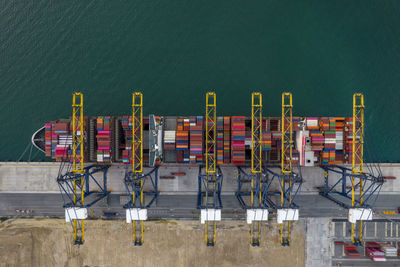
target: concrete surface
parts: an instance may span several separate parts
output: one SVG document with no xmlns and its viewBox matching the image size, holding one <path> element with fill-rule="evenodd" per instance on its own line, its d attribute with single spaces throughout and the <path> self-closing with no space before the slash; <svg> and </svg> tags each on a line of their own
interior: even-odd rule
<svg viewBox="0 0 400 267">
<path fill-rule="evenodd" d="M 59 192 L 58 186 L 55 180 L 57 176 L 60 164 L 56 162 L 0 162 L 0 191 L 5 192 L 45 192 L 50 193 Z M 178 176 L 173 179 L 159 179 L 159 190 L 166 194 L 170 193 L 175 194 L 188 194 L 197 192 L 198 182 L 198 168 L 196 165 L 170 164 L 164 164 L 159 169 L 159 176 L 169 175 L 173 172 L 186 172 L 185 176 Z M 320 167 L 303 167 L 301 170 L 304 180 L 302 185 L 301 194 L 317 194 L 318 188 L 324 184 L 323 171 Z M 398 177 L 398 179 L 386 181 L 382 189 L 385 194 L 400 194 L 400 164 L 395 164 L 381 164 L 382 172 L 384 176 L 393 176 Z M 124 176 L 125 168 L 124 164 L 113 164 L 108 171 L 108 189 L 115 193 L 124 193 L 125 189 L 122 181 Z M 231 166 L 221 166 L 224 177 L 222 194 L 228 194 L 237 191 L 237 171 L 235 167 Z M 272 188 L 279 189 L 276 183 Z M 279 168 L 275 168 L 274 171 L 279 172 Z M 95 176 L 100 177 L 101 173 Z M 145 171 L 150 169 L 145 168 Z M 331 179 L 334 180 L 334 175 Z"/>
<path fill-rule="evenodd" d="M 305 266 L 310 267 L 331 266 L 331 237 L 332 233 L 331 226 L 331 222 L 330 218 L 305 218 L 306 224 L 306 245 L 305 247 L 306 251 Z"/>
</svg>

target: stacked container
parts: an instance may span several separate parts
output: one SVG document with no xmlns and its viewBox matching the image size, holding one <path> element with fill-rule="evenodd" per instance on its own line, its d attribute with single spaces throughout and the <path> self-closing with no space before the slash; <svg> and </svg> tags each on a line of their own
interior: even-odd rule
<svg viewBox="0 0 400 267">
<path fill-rule="evenodd" d="M 223 164 L 224 162 L 224 156 L 223 158 L 224 152 L 224 118 L 222 117 L 218 117 L 217 120 L 217 164 Z"/>
<path fill-rule="evenodd" d="M 224 121 L 223 128 L 224 132 L 223 136 L 224 140 L 223 151 L 223 161 L 226 165 L 227 164 L 231 162 L 231 158 L 230 149 L 231 148 L 230 143 L 230 135 L 231 131 L 230 122 L 230 117 L 224 117 Z"/>
<path fill-rule="evenodd" d="M 250 150 L 251 148 L 251 142 L 252 138 L 251 133 L 252 135 L 251 128 L 246 128 L 245 135 L 245 148 L 246 150 Z"/>
<path fill-rule="evenodd" d="M 98 117 L 97 120 L 97 136 L 96 134 L 97 142 L 97 162 L 101 162 L 110 163 L 111 161 L 111 154 L 112 130 L 111 132 L 112 126 L 112 118 L 110 117 Z"/>
<path fill-rule="evenodd" d="M 187 119 L 177 119 L 176 143 L 176 150 L 181 151 L 183 160 L 184 163 L 189 163 L 189 127 L 189 120 Z"/>
<path fill-rule="evenodd" d="M 300 159 L 299 151 L 295 149 L 293 149 L 292 152 L 292 165 L 294 165 L 295 166 L 299 164 L 299 157 Z"/>
<path fill-rule="evenodd" d="M 272 150 L 281 150 L 282 142 L 282 132 L 280 131 L 271 131 L 271 138 L 272 136 L 271 142 L 271 146 Z"/>
<path fill-rule="evenodd" d="M 262 150 L 265 151 L 271 150 L 272 140 L 272 135 L 270 131 L 263 131 L 262 136 L 262 140 L 261 147 L 262 145 Z"/>
<path fill-rule="evenodd" d="M 189 157 L 190 163 L 196 163 L 201 164 L 203 161 L 203 118 L 202 116 L 198 116 L 196 117 L 191 117 L 190 120 L 190 155 Z"/>
<path fill-rule="evenodd" d="M 175 130 L 169 131 L 166 130 L 164 133 L 164 150 L 175 150 L 175 144 L 176 132 Z"/>
<path fill-rule="evenodd" d="M 293 131 L 297 131 L 299 130 L 299 126 L 298 126 L 300 119 L 300 117 L 292 117 L 292 129 Z"/>
<path fill-rule="evenodd" d="M 346 118 L 345 127 L 345 149 L 347 157 L 347 162 L 345 163 L 352 164 L 352 160 L 353 142 L 353 118 Z"/>
<path fill-rule="evenodd" d="M 385 255 L 383 251 L 381 249 L 380 244 L 379 244 L 375 242 L 365 242 L 365 255 L 371 259 L 372 261 L 377 262 L 386 261 Z"/>
<path fill-rule="evenodd" d="M 383 244 L 381 243 L 380 245 L 381 249 L 384 253 L 386 257 L 396 257 L 397 255 L 397 249 L 391 245 L 389 244 L 383 243 Z"/>
<path fill-rule="evenodd" d="M 308 130 L 319 130 L 318 119 L 318 117 L 307 117 L 306 120 L 306 125 Z"/>
<path fill-rule="evenodd" d="M 51 128 L 52 130 L 51 123 L 46 123 L 45 126 L 45 156 L 47 157 L 51 157 L 52 155 L 52 135 Z"/>
<path fill-rule="evenodd" d="M 244 165 L 245 159 L 245 117 L 243 116 L 232 116 L 231 119 L 232 147 L 232 156 L 231 160 L 233 164 L 238 165 Z"/>
<path fill-rule="evenodd" d="M 127 164 L 132 163 L 132 159 L 131 159 L 130 155 L 132 148 L 132 117 L 130 116 L 123 116 L 121 120 L 121 124 L 124 134 L 125 139 L 124 140 L 124 144 L 121 144 L 120 147 L 122 150 L 122 160 L 124 164 Z"/>
<path fill-rule="evenodd" d="M 352 245 L 345 244 L 344 246 L 345 254 L 350 258 L 360 258 L 360 253 L 356 250 L 356 246 Z"/>
<path fill-rule="evenodd" d="M 311 138 L 311 150 L 316 151 L 322 151 L 324 147 L 325 138 L 323 132 L 319 130 L 311 130 L 310 129 L 309 134 Z"/>
<path fill-rule="evenodd" d="M 70 134 L 70 125 L 69 120 L 62 120 L 64 121 L 59 121 L 55 122 L 52 126 L 52 140 L 54 140 L 54 155 L 52 152 L 52 156 L 53 154 L 56 161 L 69 160 L 72 153 L 71 148 L 72 141 L 69 145 L 67 142 L 64 137 Z M 60 139 L 60 135 L 61 137 L 62 135 L 61 140 Z M 63 144 L 60 144 L 60 140 L 61 142 Z M 79 152 L 78 154 L 78 159 L 79 157 Z"/>
</svg>

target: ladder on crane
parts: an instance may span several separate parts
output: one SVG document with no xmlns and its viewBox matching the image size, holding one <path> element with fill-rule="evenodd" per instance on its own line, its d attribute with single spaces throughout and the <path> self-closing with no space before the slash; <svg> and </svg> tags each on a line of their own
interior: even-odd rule
<svg viewBox="0 0 400 267">
<path fill-rule="evenodd" d="M 292 113 L 293 109 L 292 95 L 289 91 L 282 94 L 282 113 L 281 124 L 282 138 L 281 161 L 280 191 L 280 207 L 277 213 L 278 224 L 280 224 L 280 241 L 282 246 L 289 246 L 291 239 L 291 233 L 294 221 L 298 220 L 299 214 L 299 209 L 292 204 L 295 196 L 292 191 L 294 184 L 299 182 L 297 176 L 293 171 L 292 161 L 293 137 Z"/>
<path fill-rule="evenodd" d="M 156 166 L 148 172 L 144 173 L 143 148 L 143 96 L 141 92 L 134 92 L 132 95 L 132 145 L 131 149 L 132 169 L 130 172 L 127 167 L 125 172 L 124 181 L 125 186 L 128 196 L 128 202 L 123 206 L 126 210 L 126 223 L 132 223 L 133 229 L 133 238 L 135 246 L 141 246 L 143 243 L 143 238 L 144 230 L 143 221 L 148 220 L 148 209 L 156 199 L 158 196 L 158 167 Z M 145 191 L 145 185 L 148 180 L 149 180 L 153 189 Z M 153 196 L 147 205 L 145 201 L 145 195 Z"/>
<path fill-rule="evenodd" d="M 206 144 L 205 153 L 206 151 L 205 167 L 199 166 L 198 208 L 201 209 L 201 223 L 205 225 L 205 239 L 207 246 L 214 246 L 216 241 L 216 221 L 221 221 L 221 211 L 222 207 L 221 194 L 223 177 L 221 170 L 217 165 L 216 152 L 216 95 L 213 91 L 206 94 L 206 114 L 205 118 L 206 130 Z"/>
<path fill-rule="evenodd" d="M 251 228 L 250 232 L 251 238 L 251 246 L 260 246 L 261 230 L 261 223 L 262 219 L 267 220 L 264 215 L 265 213 L 265 208 L 262 202 L 262 150 L 261 146 L 262 142 L 262 97 L 261 93 L 255 92 L 252 95 L 251 129 L 251 192 L 250 203 L 251 207 L 254 212 L 254 216 L 251 222 Z M 260 213 L 261 217 L 265 218 L 258 218 L 257 213 Z"/>
</svg>

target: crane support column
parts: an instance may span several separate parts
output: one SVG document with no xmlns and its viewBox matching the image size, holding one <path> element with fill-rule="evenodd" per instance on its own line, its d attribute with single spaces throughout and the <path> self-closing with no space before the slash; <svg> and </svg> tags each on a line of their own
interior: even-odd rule
<svg viewBox="0 0 400 267">
<path fill-rule="evenodd" d="M 199 183 L 198 202 L 198 206 L 201 210 L 201 223 L 205 225 L 205 239 L 207 246 L 214 246 L 216 239 L 216 221 L 221 221 L 221 207 L 222 209 L 221 194 L 223 177 L 220 168 L 217 166 L 216 153 L 216 95 L 213 91 L 206 94 L 206 114 L 205 118 L 206 130 L 205 134 L 206 136 L 206 145 L 205 149 L 206 155 L 205 164 L 205 168 L 199 166 Z"/>
<path fill-rule="evenodd" d="M 282 114 L 281 123 L 282 139 L 281 162 L 281 173 L 280 186 L 281 190 L 280 195 L 280 208 L 277 213 L 278 218 L 278 222 L 280 225 L 280 237 L 281 245 L 286 246 L 290 245 L 291 232 L 292 228 L 292 221 L 298 220 L 299 213 L 297 209 L 291 209 L 293 199 L 291 190 L 289 190 L 286 196 L 285 187 L 292 188 L 294 183 L 292 165 L 293 134 L 292 115 L 293 104 L 292 101 L 292 94 L 286 92 L 282 94 Z M 287 199 L 287 208 L 285 205 L 285 195 Z"/>
<path fill-rule="evenodd" d="M 251 129 L 251 191 L 250 201 L 251 209 L 247 209 L 247 222 L 251 221 L 250 237 L 252 246 L 260 246 L 261 230 L 261 222 L 267 220 L 268 220 L 268 211 L 263 203 L 262 192 L 263 187 L 262 178 L 262 150 L 261 146 L 262 142 L 262 94 L 257 92 L 253 92 L 252 95 Z"/>
<path fill-rule="evenodd" d="M 353 146 L 352 151 L 352 184 L 352 208 L 348 211 L 352 213 L 358 211 L 353 209 L 356 205 L 355 200 L 356 187 L 354 175 L 363 175 L 363 155 L 364 133 L 364 99 L 363 94 L 357 93 L 353 95 Z M 359 220 L 359 234 L 357 239 L 356 236 L 355 230 L 356 226 L 355 223 L 351 223 L 351 237 L 354 244 L 362 242 L 363 220 Z M 360 179 L 359 184 L 359 203 L 361 207 L 363 203 L 363 189 L 364 183 L 363 179 Z"/>
<path fill-rule="evenodd" d="M 143 171 L 143 95 L 139 92 L 134 92 L 132 96 L 132 154 L 131 152 L 132 160 L 132 171 L 129 176 L 125 178 L 125 184 L 131 185 L 131 187 L 135 189 L 129 192 L 129 199 L 132 206 L 127 209 L 127 222 L 132 222 L 133 226 L 133 234 L 134 244 L 141 246 L 143 243 L 143 220 L 147 220 L 147 209 L 144 209 L 144 205 L 143 186 L 144 182 L 141 178 Z"/>
<path fill-rule="evenodd" d="M 72 119 L 73 129 L 72 134 L 73 146 L 72 150 L 73 156 L 72 162 L 73 166 L 73 174 L 81 175 L 80 178 L 73 181 L 74 201 L 74 207 L 77 203 L 77 183 L 80 190 L 81 196 L 81 204 L 84 205 L 84 197 L 85 189 L 83 186 L 84 180 L 82 174 L 84 174 L 83 159 L 83 96 L 80 92 L 73 94 L 73 102 L 72 106 L 73 110 Z M 84 228 L 84 219 L 82 219 L 79 224 L 78 219 L 73 219 L 74 231 L 74 240 L 76 244 L 83 244 L 85 235 Z M 87 218 L 87 211 L 82 210 L 84 216 L 75 216 L 78 218 Z M 78 210 L 73 213 L 80 213 L 80 210 Z"/>
<path fill-rule="evenodd" d="M 143 95 L 139 92 L 134 92 L 132 96 L 132 147 L 131 151 L 132 169 L 130 172 L 127 167 L 125 171 L 124 182 L 129 201 L 123 206 L 126 210 L 126 223 L 132 223 L 133 229 L 133 238 L 135 246 L 141 246 L 143 243 L 143 238 L 144 230 L 143 221 L 148 220 L 148 208 L 154 203 L 158 196 L 158 166 L 153 167 L 150 171 L 144 173 L 143 148 Z M 147 181 L 149 181 L 151 185 L 151 189 L 145 187 Z M 145 202 L 145 196 L 149 196 L 151 197 L 149 201 Z"/>
</svg>

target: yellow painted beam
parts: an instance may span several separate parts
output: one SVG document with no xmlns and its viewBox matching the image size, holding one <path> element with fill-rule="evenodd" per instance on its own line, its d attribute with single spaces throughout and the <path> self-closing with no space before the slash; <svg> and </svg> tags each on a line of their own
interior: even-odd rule
<svg viewBox="0 0 400 267">
<path fill-rule="evenodd" d="M 133 175 L 138 176 L 142 175 L 143 171 L 143 94 L 140 92 L 134 92 L 132 95 L 132 169 Z M 143 242 L 143 231 L 144 233 L 143 221 L 139 221 L 140 230 L 138 231 L 136 228 L 136 223 L 137 222 L 133 221 L 133 228 L 134 232 L 133 235 L 134 241 L 139 240 L 141 245 Z M 142 207 L 144 204 L 143 180 L 140 180 L 140 206 Z M 133 190 L 132 195 L 133 204 L 135 205 L 136 196 Z"/>
<path fill-rule="evenodd" d="M 282 138 L 281 161 L 281 174 L 286 176 L 290 178 L 289 183 L 289 189 L 292 185 L 292 157 L 293 135 L 293 129 L 292 112 L 293 108 L 292 95 L 290 92 L 283 92 L 282 95 L 282 107 L 281 128 Z M 287 221 L 282 223 L 280 229 L 280 234 L 281 244 L 287 241 L 290 244 L 291 226 L 291 222 Z M 281 185 L 281 207 L 283 207 L 284 199 L 284 192 L 283 190 L 285 182 L 283 176 L 280 181 Z M 291 197 L 291 193 L 289 193 L 289 199 L 288 204 L 290 205 L 292 201 Z"/>
<path fill-rule="evenodd" d="M 72 148 L 72 162 L 73 166 L 72 171 L 75 174 L 84 174 L 84 150 L 83 135 L 84 129 L 83 106 L 83 94 L 79 92 L 75 92 L 73 95 L 72 104 L 72 139 L 73 143 Z M 74 240 L 83 243 L 85 235 L 84 228 L 84 220 L 81 220 L 81 226 L 79 230 L 78 220 L 74 219 L 73 221 L 74 233 Z M 82 175 L 79 181 L 81 192 L 81 204 L 84 205 L 84 179 Z M 77 185 L 75 179 L 73 182 L 73 190 L 74 194 L 73 201 L 75 207 L 76 207 L 77 201 L 76 194 L 77 196 Z M 79 231 L 82 234 L 79 237 Z"/>
<path fill-rule="evenodd" d="M 216 170 L 216 113 L 216 94 L 213 92 L 208 92 L 206 95 L 206 116 L 205 120 L 206 128 L 206 174 L 215 174 Z"/>
<path fill-rule="evenodd" d="M 364 141 L 364 113 L 365 107 L 364 102 L 364 98 L 363 94 L 359 93 L 355 93 L 353 96 L 353 128 L 352 161 L 352 175 L 359 175 L 363 174 L 363 159 L 364 147 L 363 149 Z M 359 198 L 359 205 L 361 206 L 363 204 L 364 182 L 360 177 Z M 356 191 L 355 184 L 355 179 L 356 178 L 352 177 L 352 207 L 354 207 L 356 203 L 355 198 Z M 358 242 L 362 242 L 363 230 L 363 222 L 359 220 L 359 225 Z M 351 228 L 351 238 L 353 243 L 357 242 L 356 241 L 355 232 L 356 225 L 352 223 Z"/>
</svg>

